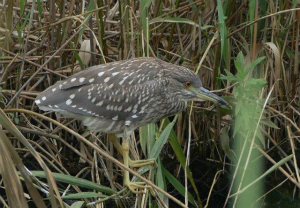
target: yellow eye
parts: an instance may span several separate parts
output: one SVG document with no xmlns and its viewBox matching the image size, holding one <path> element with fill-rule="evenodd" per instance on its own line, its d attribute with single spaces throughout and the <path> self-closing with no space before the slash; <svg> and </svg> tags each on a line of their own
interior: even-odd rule
<svg viewBox="0 0 300 208">
<path fill-rule="evenodd" d="M 186 83 L 185 81 L 185 85 L 187 88 L 191 87 L 192 83 L 191 85 L 191 82 L 187 81 Z"/>
</svg>

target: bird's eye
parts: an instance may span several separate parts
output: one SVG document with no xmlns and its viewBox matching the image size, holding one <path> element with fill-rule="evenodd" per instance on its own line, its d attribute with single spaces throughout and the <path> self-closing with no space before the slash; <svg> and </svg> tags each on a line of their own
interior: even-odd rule
<svg viewBox="0 0 300 208">
<path fill-rule="evenodd" d="M 185 85 L 187 88 L 191 87 L 192 83 L 191 85 L 191 82 L 187 81 L 186 83 L 185 81 Z"/>
</svg>

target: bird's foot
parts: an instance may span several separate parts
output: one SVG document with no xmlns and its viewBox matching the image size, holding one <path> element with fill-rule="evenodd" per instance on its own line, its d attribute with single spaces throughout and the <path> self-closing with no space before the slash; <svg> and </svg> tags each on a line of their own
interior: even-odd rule
<svg viewBox="0 0 300 208">
<path fill-rule="evenodd" d="M 145 182 L 137 182 L 125 181 L 124 184 L 132 193 L 137 194 L 141 194 L 145 193 L 145 189 L 148 189 L 154 197 L 155 196 L 156 196 L 155 192 L 154 192 L 152 187 L 148 185 L 147 186 Z"/>
<path fill-rule="evenodd" d="M 157 167 L 157 164 L 155 159 L 154 158 L 150 159 L 140 160 L 131 160 L 129 157 L 129 166 L 134 167 L 132 168 L 136 168 L 143 167 L 149 165 L 154 165 L 152 166 Z"/>
</svg>

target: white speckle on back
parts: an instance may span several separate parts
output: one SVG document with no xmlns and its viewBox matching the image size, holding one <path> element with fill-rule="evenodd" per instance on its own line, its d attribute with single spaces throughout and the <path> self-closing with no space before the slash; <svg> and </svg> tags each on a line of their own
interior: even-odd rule
<svg viewBox="0 0 300 208">
<path fill-rule="evenodd" d="M 99 72 L 98 75 L 100 77 L 105 73 L 103 72 Z"/>
<path fill-rule="evenodd" d="M 53 87 L 52 92 L 56 91 L 56 88 L 54 88 Z"/>
<path fill-rule="evenodd" d="M 73 108 L 74 108 L 77 106 L 75 105 L 70 106 Z"/>
<path fill-rule="evenodd" d="M 54 107 L 58 108 L 57 104 L 56 106 L 55 104 Z"/>
<path fill-rule="evenodd" d="M 46 99 L 45 95 L 43 98 L 42 96 L 42 100 L 45 101 Z"/>
<path fill-rule="evenodd" d="M 115 72 L 111 74 L 113 75 L 111 76 L 115 76 L 121 72 Z"/>
<path fill-rule="evenodd" d="M 83 82 L 85 79 L 86 78 L 82 77 L 79 79 L 79 82 Z"/>
<path fill-rule="evenodd" d="M 116 121 L 117 119 L 118 121 L 118 115 L 114 117 L 111 119 Z"/>
<path fill-rule="evenodd" d="M 41 103 L 40 100 L 35 100 L 36 105 L 37 104 L 40 104 Z"/>
<path fill-rule="evenodd" d="M 130 122 L 132 121 L 128 120 L 126 122 L 125 120 L 125 125 L 128 126 L 132 123 Z"/>
<path fill-rule="evenodd" d="M 108 77 L 104 79 L 104 81 L 105 83 L 109 81 L 110 79 L 110 77 Z"/>
<path fill-rule="evenodd" d="M 67 84 L 67 81 L 66 81 L 62 83 L 64 84 L 63 85 Z"/>
<path fill-rule="evenodd" d="M 103 102 L 104 101 L 101 101 L 97 103 L 96 106 L 102 106 Z"/>
<path fill-rule="evenodd" d="M 70 97 L 70 99 L 74 99 L 75 98 L 75 94 L 71 94 Z"/>
<path fill-rule="evenodd" d="M 60 90 L 62 88 L 62 84 L 60 84 L 59 87 Z"/>
<path fill-rule="evenodd" d="M 76 78 L 72 78 L 71 81 L 72 82 L 76 81 Z"/>
<path fill-rule="evenodd" d="M 132 118 L 137 118 L 138 116 L 137 115 L 133 115 Z"/>
<path fill-rule="evenodd" d="M 66 101 L 66 105 L 71 105 L 72 101 L 73 100 L 69 99 Z"/>
<path fill-rule="evenodd" d="M 78 91 L 79 93 L 82 89 L 82 87 L 78 89 Z"/>
<path fill-rule="evenodd" d="M 95 102 L 96 98 L 95 96 L 91 101 L 93 104 Z"/>
<path fill-rule="evenodd" d="M 94 80 L 94 78 L 91 78 L 89 81 L 91 84 Z"/>
</svg>

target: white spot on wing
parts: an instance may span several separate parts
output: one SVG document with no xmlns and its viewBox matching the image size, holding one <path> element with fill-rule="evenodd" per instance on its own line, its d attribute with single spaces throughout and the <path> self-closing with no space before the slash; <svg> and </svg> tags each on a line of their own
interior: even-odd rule
<svg viewBox="0 0 300 208">
<path fill-rule="evenodd" d="M 115 76 L 121 72 L 115 72 L 111 74 L 113 75 L 111 76 Z"/>
<path fill-rule="evenodd" d="M 104 81 L 105 83 L 109 81 L 110 79 L 110 77 L 108 77 L 104 79 Z"/>
<path fill-rule="evenodd" d="M 52 92 L 56 91 L 56 88 L 54 88 L 53 87 Z"/>
<path fill-rule="evenodd" d="M 91 101 L 93 104 L 95 102 L 96 98 L 95 96 Z"/>
<path fill-rule="evenodd" d="M 103 102 L 104 101 L 101 101 L 97 103 L 96 106 L 102 106 Z"/>
<path fill-rule="evenodd" d="M 131 124 L 131 121 L 127 120 L 126 122 L 125 120 L 125 125 L 128 126 Z"/>
<path fill-rule="evenodd" d="M 72 101 L 73 100 L 69 99 L 66 101 L 66 105 L 71 105 Z"/>
<path fill-rule="evenodd" d="M 137 118 L 138 116 L 137 115 L 133 115 L 132 118 Z"/>
<path fill-rule="evenodd" d="M 82 77 L 79 79 L 79 82 L 83 82 L 85 79 L 86 78 Z"/>
<path fill-rule="evenodd" d="M 114 117 L 111 119 L 116 121 L 117 119 L 118 121 L 118 115 Z"/>
<path fill-rule="evenodd" d="M 71 83 L 72 82 L 76 81 L 76 78 L 72 78 L 74 79 L 71 79 Z"/>
<path fill-rule="evenodd" d="M 99 72 L 98 75 L 100 77 L 105 73 L 103 72 Z"/>
<path fill-rule="evenodd" d="M 74 99 L 75 98 L 75 94 L 71 94 L 70 97 L 70 99 Z"/>
<path fill-rule="evenodd" d="M 94 80 L 94 78 L 91 78 L 89 81 L 91 84 Z"/>
<path fill-rule="evenodd" d="M 46 99 L 45 95 L 43 98 L 42 96 L 42 100 L 45 101 Z"/>
<path fill-rule="evenodd" d="M 35 100 L 36 105 L 37 104 L 40 104 L 41 103 L 40 100 Z"/>
</svg>

